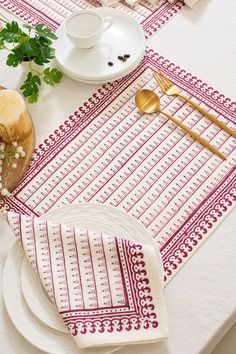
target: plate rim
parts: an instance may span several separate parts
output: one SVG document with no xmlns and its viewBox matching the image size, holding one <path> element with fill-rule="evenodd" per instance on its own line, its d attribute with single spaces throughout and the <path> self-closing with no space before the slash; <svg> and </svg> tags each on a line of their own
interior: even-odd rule
<svg viewBox="0 0 236 354">
<path fill-rule="evenodd" d="M 64 73 L 66 75 L 72 79 L 79 82 L 87 84 L 94 84 L 92 85 L 99 84 L 105 84 L 109 82 L 113 82 L 121 79 L 125 77 L 134 71 L 138 66 L 142 60 L 143 60 L 145 51 L 145 46 L 142 52 L 138 58 L 137 61 L 135 61 L 133 66 L 126 72 L 125 72 L 121 75 L 120 75 L 115 78 L 113 78 L 105 80 L 88 80 L 78 77 L 72 73 L 71 73 L 66 69 L 60 65 L 60 64 L 55 57 L 55 59 L 58 65 Z"/>
<path fill-rule="evenodd" d="M 26 284 L 28 272 L 29 267 L 31 267 L 31 271 L 34 272 L 31 266 L 27 264 L 28 261 L 26 257 L 24 255 L 22 262 L 20 272 L 20 281 L 22 294 L 27 305 L 36 318 L 40 320 L 43 324 L 53 329 L 66 334 L 70 334 L 68 330 L 65 325 L 64 330 L 60 329 L 59 330 L 59 326 L 53 326 L 52 323 L 50 324 L 45 321 L 43 315 L 42 317 L 42 313 L 40 317 L 36 312 L 35 309 L 35 306 L 32 306 L 32 302 L 29 303 L 28 298 L 29 300 L 28 293 L 26 290 L 27 287 L 22 284 Z M 63 327 L 63 322 L 61 319 L 62 323 L 61 327 Z M 43 288 L 39 290 L 43 291 Z M 50 302 L 49 297 L 48 300 Z"/>
</svg>

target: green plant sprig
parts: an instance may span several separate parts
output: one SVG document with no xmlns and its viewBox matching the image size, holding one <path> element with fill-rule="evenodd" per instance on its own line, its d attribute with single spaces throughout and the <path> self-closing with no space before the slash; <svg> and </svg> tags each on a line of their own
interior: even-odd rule
<svg viewBox="0 0 236 354">
<path fill-rule="evenodd" d="M 56 68 L 47 68 L 40 72 L 32 67 L 32 63 L 42 66 L 49 63 L 55 56 L 55 50 L 52 46 L 53 42 L 58 37 L 52 31 L 43 24 L 39 24 L 34 27 L 26 24 L 23 25 L 24 30 L 20 28 L 16 21 L 13 21 L 6 24 L 0 31 L 0 48 L 11 52 L 7 56 L 6 64 L 9 66 L 16 67 L 23 62 L 29 62 L 29 72 L 23 84 L 20 89 L 22 90 L 24 96 L 27 97 L 29 103 L 33 103 L 37 101 L 39 96 L 39 89 L 43 81 L 47 84 L 52 86 L 59 83 L 62 77 L 62 73 Z"/>
</svg>

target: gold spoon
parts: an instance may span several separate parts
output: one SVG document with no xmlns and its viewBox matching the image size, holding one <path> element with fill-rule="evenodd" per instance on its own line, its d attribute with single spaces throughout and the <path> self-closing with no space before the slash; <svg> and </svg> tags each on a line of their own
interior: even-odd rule
<svg viewBox="0 0 236 354">
<path fill-rule="evenodd" d="M 204 146 L 206 147 L 212 152 L 221 158 L 225 160 L 228 158 L 215 148 L 198 134 L 193 131 L 187 126 L 180 121 L 168 114 L 161 110 L 160 105 L 160 99 L 155 92 L 152 91 L 147 89 L 143 89 L 143 90 L 138 91 L 135 96 L 135 102 L 137 106 L 142 112 L 152 114 L 150 113 L 160 112 L 182 129 L 192 137 Z"/>
</svg>

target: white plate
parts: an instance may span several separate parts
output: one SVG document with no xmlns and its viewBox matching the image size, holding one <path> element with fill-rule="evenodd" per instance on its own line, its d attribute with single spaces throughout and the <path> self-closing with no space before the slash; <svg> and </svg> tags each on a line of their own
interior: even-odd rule
<svg viewBox="0 0 236 354">
<path fill-rule="evenodd" d="M 109 8 L 97 8 L 96 10 L 103 16 L 111 16 L 113 19 L 113 24 L 103 35 L 102 39 L 96 47 L 90 50 L 82 50 L 75 47 L 73 45 L 67 37 L 64 30 L 64 25 L 62 24 L 57 31 L 58 40 L 55 43 L 55 53 L 56 59 L 61 69 L 65 71 L 69 75 L 81 80 L 101 82 L 111 81 L 126 75 L 134 69 L 134 64 L 138 65 L 138 63 L 142 60 L 145 46 L 145 39 L 143 29 L 135 19 L 121 10 Z M 118 55 L 130 54 L 130 58 L 125 62 L 117 59 Z M 109 61 L 113 62 L 113 66 L 108 65 Z"/>
<path fill-rule="evenodd" d="M 35 273 L 32 267 L 29 263 L 26 257 L 24 257 L 22 264 L 20 275 L 21 279 L 21 286 L 23 295 L 26 302 L 30 309 L 37 318 L 50 327 L 61 332 L 69 334 L 69 332 L 66 326 L 60 316 L 54 304 L 50 300 L 41 284 L 39 277 Z"/>
<path fill-rule="evenodd" d="M 122 211 L 115 208 L 99 204 L 82 204 L 75 204 L 53 210 L 43 216 L 52 221 L 56 222 L 60 221 L 66 224 L 73 225 L 92 230 L 99 231 L 110 234 L 119 235 L 125 239 L 129 239 L 151 245 L 157 247 L 154 241 L 149 235 L 146 229 L 135 219 Z M 56 309 L 49 299 L 44 290 L 39 279 L 33 270 L 26 258 L 25 258 L 22 265 L 21 272 L 21 284 L 24 297 L 31 311 L 43 322 L 49 326 L 64 333 L 68 333 L 68 332 Z M 160 261 L 160 255 L 157 249 L 157 256 Z M 161 270 L 162 269 L 161 262 L 160 263 Z"/>
<path fill-rule="evenodd" d="M 62 69 L 65 74 L 75 80 L 86 84 L 104 84 L 108 82 L 112 82 L 113 81 L 118 80 L 129 74 L 133 71 L 135 70 L 142 60 L 144 55 L 144 50 L 140 55 L 140 56 L 137 60 L 132 66 L 131 65 L 125 74 L 125 72 L 121 75 L 116 77 L 115 79 L 105 80 L 88 80 L 82 79 L 79 77 L 73 75 L 64 68 Z"/>
</svg>

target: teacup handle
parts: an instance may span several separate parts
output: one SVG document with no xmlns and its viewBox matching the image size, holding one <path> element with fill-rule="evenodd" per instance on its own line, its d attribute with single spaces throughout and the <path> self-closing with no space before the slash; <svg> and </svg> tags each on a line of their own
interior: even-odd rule
<svg viewBox="0 0 236 354">
<path fill-rule="evenodd" d="M 103 30 L 104 32 L 110 28 L 113 23 L 113 19 L 110 17 L 105 17 L 103 20 Z"/>
</svg>

